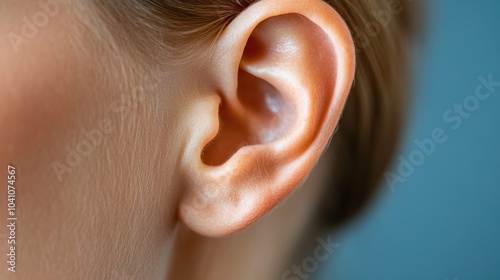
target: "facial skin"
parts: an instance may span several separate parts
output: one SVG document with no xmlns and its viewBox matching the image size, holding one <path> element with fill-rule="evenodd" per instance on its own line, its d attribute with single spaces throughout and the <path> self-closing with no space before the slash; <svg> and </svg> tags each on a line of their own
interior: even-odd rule
<svg viewBox="0 0 500 280">
<path fill-rule="evenodd" d="M 233 235 L 250 226 L 294 192 L 310 173 L 327 144 L 340 116 L 351 85 L 354 69 L 353 43 L 344 22 L 332 8 L 318 0 L 307 0 L 284 4 L 275 0 L 263 0 L 243 12 L 228 26 L 203 64 L 191 63 L 178 66 L 142 65 L 129 55 L 110 51 L 82 19 L 82 10 L 68 1 L 59 3 L 57 11 L 51 15 L 39 4 L 47 1 L 10 0 L 0 3 L 0 157 L 3 178 L 9 163 L 16 167 L 16 206 L 18 219 L 16 233 L 16 273 L 9 272 L 4 261 L 0 273 L 0 279 L 224 279 L 241 279 L 243 269 L 268 266 L 275 257 L 284 259 L 310 213 L 323 178 L 328 171 L 324 166 L 317 169 L 316 174 L 290 201 L 288 205 L 268 215 L 263 222 L 238 235 Z M 0 192 L 1 220 L 6 221 L 6 189 Z M 260 279 L 275 279 L 279 264 L 262 272 Z M 226 259 L 247 251 L 232 268 L 227 268 Z M 4 259 L 9 246 L 0 234 L 0 247 Z M 27 21 L 39 25 L 26 37 Z M 40 12 L 47 13 L 48 21 L 41 25 Z"/>
</svg>

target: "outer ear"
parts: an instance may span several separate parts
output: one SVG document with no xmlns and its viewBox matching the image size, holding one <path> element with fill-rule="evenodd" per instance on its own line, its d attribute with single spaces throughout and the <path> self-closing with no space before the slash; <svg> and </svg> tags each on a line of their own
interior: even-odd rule
<svg viewBox="0 0 500 280">
<path fill-rule="evenodd" d="M 292 1 L 260 0 L 245 10 L 227 26 L 217 41 L 213 56 L 202 67 L 208 77 L 202 83 L 205 88 L 201 89 L 210 101 L 201 101 L 191 113 L 194 120 L 190 126 L 190 139 L 186 147 L 181 167 L 185 192 L 180 202 L 180 217 L 184 223 L 199 234 L 216 237 L 228 235 L 245 228 L 269 211 L 296 189 L 306 178 L 327 145 L 341 116 L 353 80 L 355 65 L 354 44 L 350 33 L 344 21 L 332 7 L 320 0 L 296 0 Z"/>
</svg>

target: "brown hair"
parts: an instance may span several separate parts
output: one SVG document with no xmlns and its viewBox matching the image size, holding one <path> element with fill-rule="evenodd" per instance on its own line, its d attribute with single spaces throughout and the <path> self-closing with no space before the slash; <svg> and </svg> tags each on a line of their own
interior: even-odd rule
<svg viewBox="0 0 500 280">
<path fill-rule="evenodd" d="M 343 16 L 351 30 L 357 47 L 357 66 L 355 80 L 337 133 L 328 152 L 333 153 L 335 158 L 333 175 L 330 181 L 332 185 L 327 190 L 320 212 L 327 224 L 338 225 L 354 217 L 365 207 L 376 190 L 396 150 L 404 121 L 404 114 L 409 78 L 409 68 L 407 54 L 407 43 L 413 26 L 410 12 L 407 3 L 397 0 L 357 1 L 339 1 L 329 0 L 328 2 Z M 380 22 L 376 17 L 377 13 L 391 16 Z"/>
<path fill-rule="evenodd" d="M 352 32 L 357 48 L 357 65 L 355 81 L 338 130 L 327 152 L 334 154 L 335 159 L 330 186 L 327 190 L 319 209 L 320 225 L 337 225 L 351 218 L 362 210 L 375 191 L 383 174 L 390 162 L 397 145 L 402 125 L 404 103 L 408 79 L 408 68 L 406 54 L 406 44 L 409 26 L 409 12 L 403 0 L 378 0 L 370 1 L 328 0 L 347 23 Z M 135 53 L 141 53 L 147 59 L 156 55 L 170 54 L 173 59 L 182 60 L 194 52 L 208 49 L 227 24 L 243 10 L 258 0 L 121 0 L 119 5 L 117 1 L 94 1 L 98 9 L 110 30 L 126 30 L 122 33 L 110 32 L 114 49 L 129 49 L 134 46 Z M 386 15 L 382 22 L 376 15 Z M 152 50 L 151 46 L 155 46 L 157 51 Z"/>
</svg>

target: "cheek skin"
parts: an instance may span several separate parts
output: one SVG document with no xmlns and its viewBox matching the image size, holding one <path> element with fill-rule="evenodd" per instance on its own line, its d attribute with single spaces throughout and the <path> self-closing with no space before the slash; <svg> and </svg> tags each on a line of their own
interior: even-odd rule
<svg viewBox="0 0 500 280">
<path fill-rule="evenodd" d="M 69 39 L 71 32 L 65 29 L 65 16 L 75 16 L 62 12 L 16 53 L 5 36 L 0 36 L 0 141 L 0 180 L 0 184 L 6 184 L 7 163 L 15 165 L 17 172 L 16 185 L 18 190 L 16 203 L 19 225 L 16 236 L 19 244 L 16 275 L 0 268 L 0 279 L 71 279 L 76 275 L 91 279 L 111 278 L 114 273 L 120 275 L 147 275 L 154 272 L 147 265 L 159 267 L 153 261 L 159 248 L 163 247 L 173 224 L 177 194 L 173 187 L 176 162 L 180 148 L 174 145 L 174 124 L 178 122 L 173 115 L 163 114 L 163 122 L 155 122 L 145 116 L 145 110 L 158 100 L 148 98 L 136 112 L 137 122 L 123 121 L 117 111 L 123 111 L 122 92 L 111 92 L 109 81 L 103 82 L 98 73 L 99 55 L 86 56 L 75 49 Z M 84 139 L 82 131 L 89 131 L 98 127 L 104 135 L 101 144 L 93 147 L 92 152 L 60 180 L 54 171 L 53 162 L 67 163 L 68 147 L 73 148 Z M 20 9 L 7 18 L 0 18 L 0 35 L 19 29 L 19 18 L 34 13 L 29 9 Z M 172 111 L 180 105 L 164 97 L 155 110 Z M 104 132 L 103 124 L 107 119 L 112 125 L 109 133 Z M 0 236 L 0 250 L 7 253 L 7 244 Z M 1 190 L 0 201 L 7 201 L 7 192 Z M 7 211 L 0 210 L 0 220 L 5 221 Z M 141 262 L 134 261 L 130 256 L 137 257 Z M 128 132 L 134 132 L 132 137 L 127 136 Z M 139 233 L 147 228 L 146 234 Z M 6 231 L 0 228 L 0 235 Z"/>
<path fill-rule="evenodd" d="M 62 155 L 62 150 L 58 147 L 69 140 L 66 132 L 78 121 L 77 107 L 79 94 L 72 85 L 75 78 L 68 69 L 77 69 L 74 56 L 67 52 L 68 44 L 58 36 L 63 31 L 55 18 L 45 27 L 40 29 L 36 36 L 32 38 L 16 52 L 6 36 L 1 36 L 0 45 L 0 104 L 0 158 L 2 173 L 7 164 L 14 164 L 19 171 L 16 181 L 19 191 L 17 195 L 19 212 L 28 220 L 26 226 L 34 216 L 28 209 L 46 207 L 50 197 L 57 197 L 53 189 L 58 186 L 54 174 L 50 168 L 50 164 L 54 157 Z M 2 35 L 12 32 L 18 33 L 23 23 L 18 20 L 25 16 L 33 14 L 32 6 L 23 7 L 19 5 L 12 7 L 13 15 L 1 20 L 0 31 Z M 18 238 L 28 240 L 32 240 L 25 231 L 19 231 Z M 5 192 L 0 192 L 1 200 L 5 197 Z M 6 215 L 5 211 L 0 211 L 0 217 Z"/>
<path fill-rule="evenodd" d="M 81 80 L 82 69 L 68 41 L 61 38 L 66 31 L 61 23 L 62 17 L 51 19 L 50 24 L 39 30 L 37 34 L 16 53 L 8 40 L 3 35 L 19 29 L 20 23 L 18 19 L 25 15 L 32 15 L 31 9 L 23 9 L 19 11 L 14 8 L 17 18 L 13 17 L 1 20 L 0 29 L 1 38 L 0 45 L 0 109 L 0 165 L 2 181 L 8 164 L 13 164 L 17 169 L 16 188 L 16 205 L 18 221 L 16 236 L 18 246 L 16 252 L 18 256 L 16 274 L 10 273 L 3 268 L 0 272 L 0 279 L 34 279 L 36 274 L 43 279 L 62 279 L 63 272 L 52 268 L 62 264 L 65 255 L 63 251 L 75 249 L 71 244 L 74 236 L 74 223 L 66 223 L 78 219 L 71 210 L 66 208 L 68 200 L 62 197 L 63 192 L 67 193 L 72 180 L 60 182 L 51 167 L 51 162 L 65 157 L 66 153 L 64 147 L 76 139 L 73 131 L 82 121 L 88 109 L 85 103 L 86 83 L 92 84 L 92 79 Z M 0 247 L 2 252 L 7 252 L 7 244 L 1 240 Z M 6 191 L 1 190 L 0 201 L 6 201 Z M 0 219 L 5 222 L 7 211 L 1 210 Z M 51 267 L 52 277 L 45 274 L 47 267 Z M 3 226 L 0 233 L 4 233 Z"/>
<path fill-rule="evenodd" d="M 57 142 L 61 143 L 66 140 L 60 132 L 68 129 L 79 119 L 77 108 L 85 95 L 80 94 L 83 88 L 77 81 L 78 67 L 75 54 L 71 50 L 68 39 L 70 31 L 63 28 L 63 21 L 67 13 L 61 8 L 58 15 L 50 20 L 45 26 L 38 28 L 34 36 L 15 48 L 8 36 L 0 36 L 0 105 L 0 127 L 2 135 L 9 136 L 0 138 L 0 143 L 2 159 L 14 159 L 21 164 L 31 164 L 44 165 L 47 153 L 55 152 L 52 143 Z M 9 10 L 9 14 L 1 13 L 0 30 L 0 35 L 13 34 L 23 37 L 24 19 L 29 19 L 40 10 L 36 1 L 24 1 L 9 3 L 2 10 Z"/>
</svg>

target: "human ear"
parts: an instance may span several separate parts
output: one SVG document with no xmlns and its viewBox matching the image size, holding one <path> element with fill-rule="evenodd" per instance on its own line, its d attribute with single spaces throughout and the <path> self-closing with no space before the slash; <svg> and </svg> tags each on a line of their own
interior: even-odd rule
<svg viewBox="0 0 500 280">
<path fill-rule="evenodd" d="M 355 55 L 352 37 L 344 21 L 332 7 L 320 0 L 299 0 L 293 1 L 261 0 L 247 8 L 228 25 L 217 40 L 211 57 L 200 68 L 206 74 L 199 89 L 203 95 L 188 113 L 191 115 L 187 141 L 180 166 L 183 192 L 179 205 L 180 219 L 190 228 L 199 234 L 215 237 L 230 235 L 247 227 L 281 202 L 304 181 L 326 147 L 339 121 L 354 77 Z"/>
</svg>

